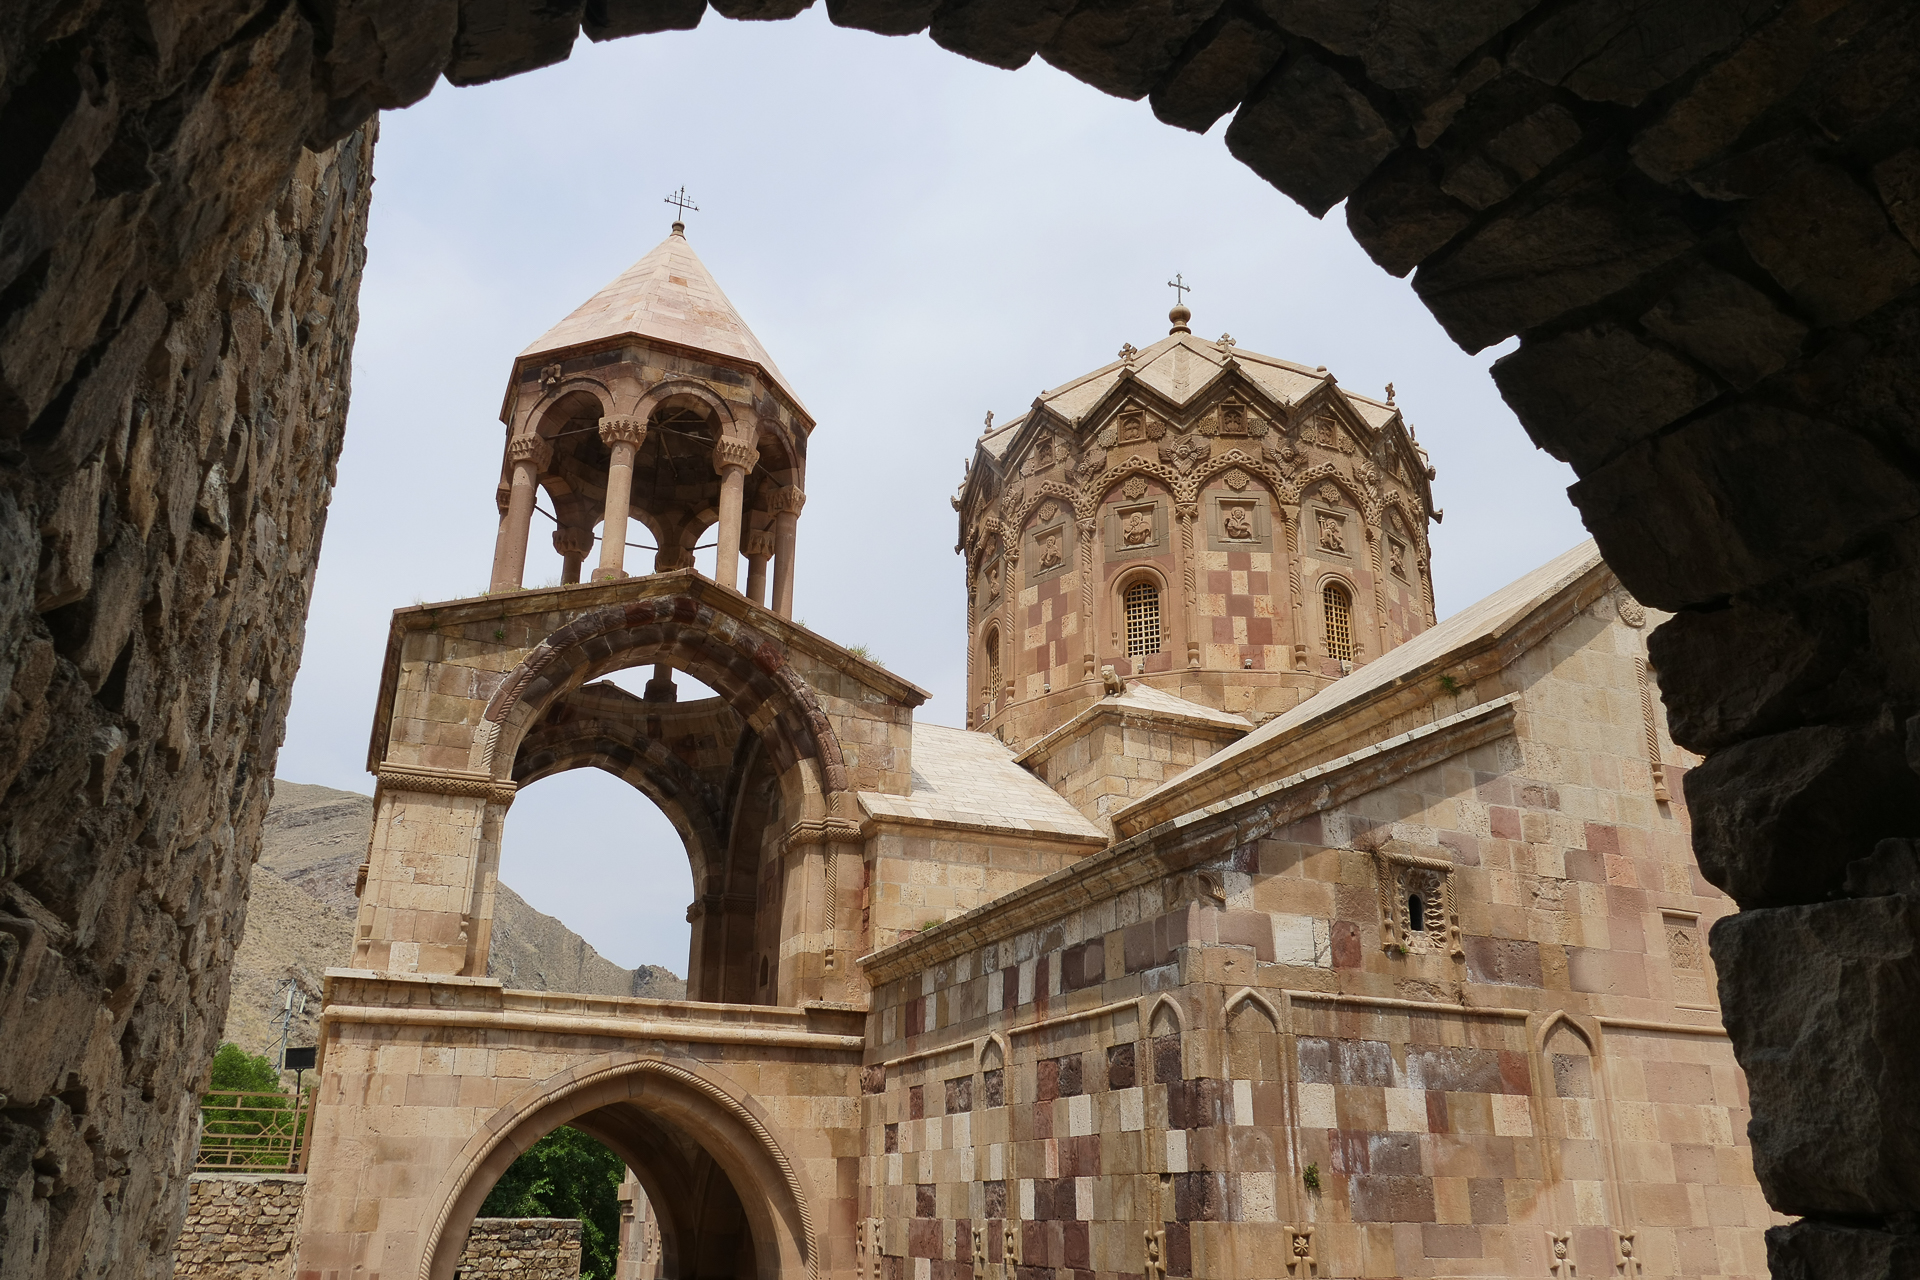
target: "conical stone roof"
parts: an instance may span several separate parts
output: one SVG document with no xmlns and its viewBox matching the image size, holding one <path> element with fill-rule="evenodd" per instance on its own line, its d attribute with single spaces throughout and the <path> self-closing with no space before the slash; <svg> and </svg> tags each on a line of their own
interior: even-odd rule
<svg viewBox="0 0 1920 1280">
<path fill-rule="evenodd" d="M 686 239 L 678 222 L 671 235 L 521 352 L 521 359 L 628 336 L 653 339 L 755 365 L 798 407 L 805 407 Z"/>
</svg>

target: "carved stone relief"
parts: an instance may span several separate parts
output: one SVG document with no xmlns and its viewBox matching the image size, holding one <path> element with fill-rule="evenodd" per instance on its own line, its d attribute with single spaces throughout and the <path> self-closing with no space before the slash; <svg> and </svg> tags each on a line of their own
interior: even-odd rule
<svg viewBox="0 0 1920 1280">
<path fill-rule="evenodd" d="M 1143 477 L 1136 475 L 1127 479 L 1122 486 L 1122 491 L 1125 497 L 1131 500 L 1138 500 L 1146 493 L 1147 483 Z"/>
<path fill-rule="evenodd" d="M 1344 520 L 1339 516 L 1323 512 L 1316 514 L 1318 534 L 1318 545 L 1321 550 L 1343 555 L 1347 554 L 1344 535 Z"/>
<path fill-rule="evenodd" d="M 1441 860 L 1417 857 L 1401 847 L 1398 841 L 1390 841 L 1375 853 L 1376 875 L 1383 949 L 1408 954 L 1444 954 L 1464 958 L 1454 897 L 1452 863 Z"/>
</svg>

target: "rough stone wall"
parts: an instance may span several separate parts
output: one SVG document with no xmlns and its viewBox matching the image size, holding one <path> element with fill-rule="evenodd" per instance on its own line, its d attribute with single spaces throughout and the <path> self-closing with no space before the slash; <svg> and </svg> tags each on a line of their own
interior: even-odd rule
<svg viewBox="0 0 1920 1280">
<path fill-rule="evenodd" d="M 0 219 L 0 255 L 15 267 L 0 303 L 0 782 L 0 1247 L 7 1276 L 165 1276 L 195 1135 L 197 1093 L 219 1033 L 300 640 L 344 415 L 371 163 L 370 129 L 323 153 L 276 153 L 270 173 L 224 173 L 218 145 L 194 162 L 194 200 L 238 203 L 223 236 L 210 225 L 204 261 L 160 277 L 158 262 L 185 244 L 158 229 L 156 209 L 183 197 L 154 174 L 153 138 L 105 136 L 88 169 L 73 148 L 111 123 L 111 73 L 73 53 L 78 62 L 43 61 L 40 77 L 81 76 L 62 144 Z M 176 148 L 247 121 L 242 70 L 174 126 Z M 0 126 L 14 157 L 49 104 L 40 81 L 14 87 Z M 89 223 L 52 184 L 123 184 Z"/>
<path fill-rule="evenodd" d="M 190 1177 L 186 1218 L 177 1243 L 173 1273 L 176 1280 L 283 1280 L 291 1274 L 304 1201 L 305 1177 L 300 1175 L 201 1174 Z"/>
<path fill-rule="evenodd" d="M 1863 866 L 1879 842 L 1920 834 L 1920 473 L 1911 407 L 1920 396 L 1920 217 L 1920 13 L 1898 0 L 1761 0 L 1709 5 L 1530 0 L 1017 5 L 979 0 L 828 0 L 836 22 L 897 35 L 924 30 L 947 49 L 1002 67 L 1036 54 L 1104 92 L 1149 100 L 1163 121 L 1201 130 L 1238 107 L 1226 143 L 1248 166 L 1315 212 L 1346 200 L 1349 227 L 1376 261 L 1414 284 L 1453 337 L 1472 350 L 1521 334 L 1495 376 L 1536 441 L 1577 469 L 1574 497 L 1616 571 L 1639 599 L 1677 613 L 1652 646 L 1678 740 L 1709 755 L 1688 779 L 1702 868 L 1746 910 L 1716 934 L 1728 1020 L 1741 1053 L 1793 1069 L 1754 1074 L 1755 1154 L 1774 1206 L 1817 1219 L 1782 1238 L 1780 1266 L 1833 1275 L 1815 1241 L 1834 1222 L 1832 1258 L 1912 1252 L 1896 1228 L 1917 1208 L 1912 1031 L 1900 1000 L 1860 1005 L 1850 996 L 1920 983 L 1911 876 Z M 57 972 L 97 965 L 0 1052 L 8 1130 L 49 1134 L 46 1208 L 20 1207 L 37 1138 L 0 1137 L 1 1230 L 32 1233 L 110 1195 L 122 1209 L 57 1266 L 163 1245 L 167 1199 L 142 1170 L 186 1112 L 173 1078 L 144 1080 L 123 1106 L 111 1051 L 50 1074 L 37 1043 L 55 1027 L 91 1026 L 100 990 L 115 1021 L 135 1005 L 195 1021 L 220 1005 L 209 923 L 243 888 L 200 840 L 248 839 L 267 762 L 148 785 L 153 746 L 182 759 L 252 685 L 252 636 L 293 634 L 325 487 L 227 494 L 286 536 L 287 559 L 270 567 L 289 616 L 221 651 L 181 610 L 245 558 L 188 542 L 220 518 L 221 495 L 175 457 L 211 463 L 197 399 L 203 386 L 299 377 L 315 401 L 344 396 L 344 318 L 292 300 L 303 356 L 335 351 L 334 372 L 288 368 L 263 315 L 257 349 L 205 322 L 229 266 L 268 224 L 305 143 L 323 147 L 447 78 L 470 84 L 564 60 L 582 27 L 595 40 L 697 24 L 700 0 L 268 2 L 264 0 L 45 0 L 0 11 L 0 639 L 8 829 L 0 835 L 0 880 L 33 863 L 57 906 L 9 908 L 6 999 L 44 935 L 58 938 Z M 160 700 L 130 718 L 109 703 L 184 685 L 136 680 L 118 638 L 151 625 L 184 628 L 161 647 L 197 691 L 191 707 Z M 180 383 L 123 446 L 127 397 L 159 363 Z M 260 744 L 277 733 L 285 683 L 265 678 L 244 719 Z M 205 1054 L 137 1043 L 124 1061 L 192 1073 Z M 720 0 L 725 17 L 788 18 L 808 0 Z M 166 592 L 154 594 L 145 536 L 164 508 Z M 1788 986 L 1745 960 L 1810 947 Z M 155 471 L 119 508 L 120 483 L 144 455 Z M 110 492 L 117 516 L 88 535 L 85 511 Z M 143 893 L 176 905 L 142 933 Z M 86 1174 L 82 1133 L 110 1117 Z M 309 437 L 289 437 L 244 436 L 299 455 Z"/>
<path fill-rule="evenodd" d="M 456 1273 L 460 1279 L 508 1274 L 518 1280 L 577 1280 L 581 1270 L 582 1223 L 575 1219 L 475 1219 Z"/>
</svg>

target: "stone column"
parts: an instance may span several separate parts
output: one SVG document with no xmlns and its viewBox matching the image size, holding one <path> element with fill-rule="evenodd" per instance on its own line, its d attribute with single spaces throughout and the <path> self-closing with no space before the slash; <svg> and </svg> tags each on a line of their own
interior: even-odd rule
<svg viewBox="0 0 1920 1280">
<path fill-rule="evenodd" d="M 530 524 L 534 508 L 538 476 L 551 459 L 551 446 L 539 436 L 518 436 L 508 442 L 508 454 L 512 468 L 508 509 L 500 527 L 490 591 L 518 590 L 523 582 Z"/>
<path fill-rule="evenodd" d="M 1197 595 L 1197 574 L 1194 526 L 1198 518 L 1199 507 L 1197 502 L 1180 502 L 1175 505 L 1180 531 L 1180 552 L 1183 593 L 1183 626 L 1189 668 L 1201 667 Z"/>
<path fill-rule="evenodd" d="M 745 594 L 753 603 L 764 606 L 766 602 L 766 576 L 767 562 L 774 552 L 773 532 L 766 530 L 751 531 L 746 535 L 744 546 L 748 569 Z"/>
<path fill-rule="evenodd" d="M 1081 624 L 1083 631 L 1083 667 L 1082 680 L 1090 690 L 1101 685 L 1095 648 L 1095 563 L 1098 523 L 1092 516 L 1078 519 L 1075 525 L 1079 534 L 1079 570 L 1081 593 Z"/>
<path fill-rule="evenodd" d="M 626 417 L 603 418 L 598 431 L 611 452 L 603 514 L 601 559 L 592 576 L 595 581 L 625 578 L 624 557 L 627 524 L 631 503 L 632 470 L 635 453 L 645 437 L 647 428 L 644 420 Z"/>
<path fill-rule="evenodd" d="M 772 608 L 779 617 L 791 619 L 793 615 L 794 560 L 798 516 L 805 502 L 805 493 L 797 487 L 790 486 L 774 491 L 768 503 L 774 515 L 775 568 Z"/>
<path fill-rule="evenodd" d="M 715 580 L 721 586 L 737 590 L 739 553 L 741 548 L 744 489 L 747 474 L 758 461 L 758 451 L 750 442 L 722 439 L 714 447 L 712 462 L 722 481 L 720 498 Z"/>
<path fill-rule="evenodd" d="M 553 537 L 554 548 L 563 558 L 562 585 L 579 584 L 583 560 L 592 551 L 594 535 L 591 529 L 572 526 L 563 526 L 555 530 Z"/>
</svg>

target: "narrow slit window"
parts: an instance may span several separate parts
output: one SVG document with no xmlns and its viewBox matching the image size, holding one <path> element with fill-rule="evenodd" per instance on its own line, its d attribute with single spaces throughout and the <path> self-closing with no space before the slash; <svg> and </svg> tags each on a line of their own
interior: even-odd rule
<svg viewBox="0 0 1920 1280">
<path fill-rule="evenodd" d="M 1408 918 L 1411 929 L 1422 932 L 1426 932 L 1426 908 L 1422 897 L 1418 894 L 1409 895 L 1408 904 Z"/>
<path fill-rule="evenodd" d="M 1330 583 L 1323 589 L 1323 606 L 1326 648 L 1330 657 L 1349 663 L 1353 658 L 1352 627 L 1352 600 L 1345 587 L 1337 583 Z"/>
<path fill-rule="evenodd" d="M 997 699 L 1001 690 L 1001 671 L 999 633 L 995 630 L 988 634 L 984 646 L 987 669 L 987 685 L 985 691 L 985 700 L 990 703 Z"/>
<path fill-rule="evenodd" d="M 1129 658 L 1159 653 L 1161 648 L 1160 593 L 1158 587 L 1151 582 L 1141 581 L 1133 584 L 1126 589 L 1124 596 L 1126 631 L 1126 651 Z"/>
</svg>

